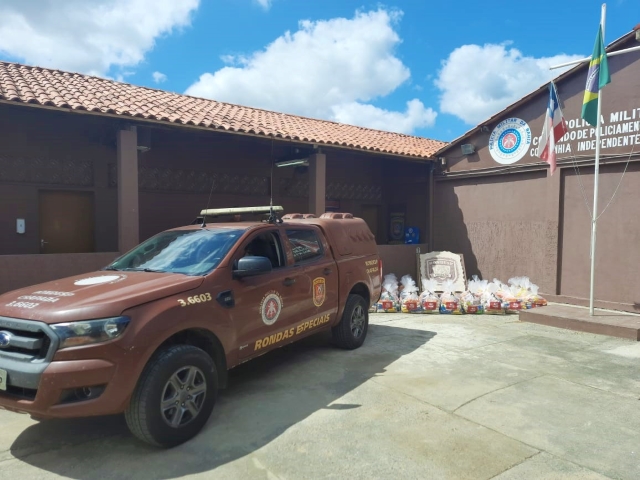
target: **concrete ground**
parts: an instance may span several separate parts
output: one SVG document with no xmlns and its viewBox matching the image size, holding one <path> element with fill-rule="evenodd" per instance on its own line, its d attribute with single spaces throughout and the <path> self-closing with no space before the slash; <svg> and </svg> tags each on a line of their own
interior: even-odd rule
<svg viewBox="0 0 640 480">
<path fill-rule="evenodd" d="M 0 479 L 35 478 L 112 479 L 177 478 L 237 479 L 394 478 L 439 479 L 640 479 L 640 343 L 519 322 L 516 316 L 425 316 L 394 314 L 373 314 L 368 339 L 362 348 L 350 352 L 331 348 L 322 334 L 245 364 L 234 371 L 207 427 L 196 439 L 172 450 L 161 451 L 146 447 L 130 437 L 121 417 L 35 423 L 26 416 L 0 412 Z"/>
</svg>

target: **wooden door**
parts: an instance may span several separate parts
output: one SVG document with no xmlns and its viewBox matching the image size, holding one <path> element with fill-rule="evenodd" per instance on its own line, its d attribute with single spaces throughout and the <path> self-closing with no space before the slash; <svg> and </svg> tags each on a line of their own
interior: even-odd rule
<svg viewBox="0 0 640 480">
<path fill-rule="evenodd" d="M 95 251 L 94 226 L 94 198 L 92 192 L 50 191 L 39 191 L 39 200 L 40 253 L 83 253 Z"/>
</svg>

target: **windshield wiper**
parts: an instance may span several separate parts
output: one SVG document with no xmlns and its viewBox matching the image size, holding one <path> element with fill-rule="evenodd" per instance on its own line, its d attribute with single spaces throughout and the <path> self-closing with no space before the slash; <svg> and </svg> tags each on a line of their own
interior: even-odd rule
<svg viewBox="0 0 640 480">
<path fill-rule="evenodd" d="M 121 270 L 115 267 L 110 266 L 108 267 L 103 268 L 103 270 L 110 271 L 119 271 Z"/>
<path fill-rule="evenodd" d="M 146 268 L 125 268 L 121 270 L 124 271 L 135 271 L 142 272 L 159 273 L 178 274 L 185 275 L 189 276 L 190 274 L 184 272 L 178 271 L 162 270 L 158 269 Z"/>
<path fill-rule="evenodd" d="M 168 272 L 164 270 L 155 269 L 147 268 L 127 268 L 123 270 L 126 271 L 139 271 L 155 273 L 171 273 L 173 272 Z"/>
</svg>

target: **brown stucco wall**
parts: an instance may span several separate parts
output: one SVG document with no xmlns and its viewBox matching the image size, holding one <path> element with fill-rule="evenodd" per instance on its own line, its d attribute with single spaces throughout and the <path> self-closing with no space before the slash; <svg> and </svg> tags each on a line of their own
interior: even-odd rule
<svg viewBox="0 0 640 480">
<path fill-rule="evenodd" d="M 434 220 L 434 251 L 450 251 L 463 254 L 468 278 L 474 275 L 491 280 L 496 277 L 505 282 L 512 276 L 527 275 L 543 289 L 548 288 L 556 269 L 545 260 L 552 254 L 551 250 L 555 244 L 554 238 L 558 228 L 546 219 L 546 178 L 543 171 L 509 176 L 508 183 L 504 176 L 437 182 L 435 191 L 436 205 Z"/>
<path fill-rule="evenodd" d="M 640 171 L 640 163 L 630 163 L 617 193 L 607 210 L 598 218 L 597 229 L 595 279 L 595 297 L 600 300 L 640 305 L 640 279 L 637 267 L 640 263 Z M 567 170 L 564 179 L 563 197 L 564 213 L 562 221 L 560 271 L 560 293 L 567 296 L 588 298 L 590 290 L 590 252 L 592 195 L 593 189 L 593 168 L 581 168 L 579 177 L 574 170 Z M 603 211 L 620 181 L 624 164 L 601 166 L 599 185 L 599 212 Z M 586 194 L 588 209 L 584 198 Z"/>
<path fill-rule="evenodd" d="M 0 254 L 24 254 L 37 252 L 39 247 L 38 220 L 38 211 L 37 188 L 31 186 L 27 187 L 18 185 L 4 184 L 0 186 Z M 16 233 L 16 221 L 19 217 L 25 219 L 25 233 L 21 235 Z"/>
</svg>

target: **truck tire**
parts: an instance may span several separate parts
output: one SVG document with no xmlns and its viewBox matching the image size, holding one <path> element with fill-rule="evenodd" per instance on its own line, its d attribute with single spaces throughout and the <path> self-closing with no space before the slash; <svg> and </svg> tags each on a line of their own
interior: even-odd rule
<svg viewBox="0 0 640 480">
<path fill-rule="evenodd" d="M 344 311 L 340 323 L 331 329 L 334 342 L 338 347 L 346 349 L 355 349 L 361 346 L 364 342 L 368 329 L 368 310 L 365 299 L 358 295 L 352 294 L 348 296 Z"/>
<path fill-rule="evenodd" d="M 201 349 L 190 345 L 174 345 L 159 351 L 149 362 L 142 373 L 125 414 L 127 424 L 131 432 L 142 441 L 158 447 L 169 448 L 183 443 L 197 435 L 207 422 L 213 409 L 218 391 L 218 376 L 215 364 L 211 357 Z"/>
</svg>

